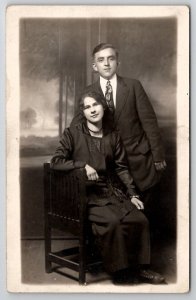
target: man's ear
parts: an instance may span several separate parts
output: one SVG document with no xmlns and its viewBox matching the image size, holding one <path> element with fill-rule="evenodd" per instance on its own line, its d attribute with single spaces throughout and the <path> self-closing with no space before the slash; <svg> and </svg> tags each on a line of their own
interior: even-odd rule
<svg viewBox="0 0 196 300">
<path fill-rule="evenodd" d="M 97 72 L 97 67 L 94 61 L 92 64 L 92 66 L 93 70 Z"/>
</svg>

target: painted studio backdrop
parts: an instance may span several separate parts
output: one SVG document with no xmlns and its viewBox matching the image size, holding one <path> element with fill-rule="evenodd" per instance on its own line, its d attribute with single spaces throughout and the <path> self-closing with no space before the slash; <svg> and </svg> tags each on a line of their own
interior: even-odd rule
<svg viewBox="0 0 196 300">
<path fill-rule="evenodd" d="M 91 66 L 91 53 L 94 46 L 101 42 L 108 42 L 114 44 L 120 51 L 120 65 L 118 71 L 119 75 L 139 79 L 143 85 L 155 110 L 164 143 L 168 167 L 163 176 L 159 189 L 159 196 L 155 205 L 155 210 L 157 221 L 157 229 L 162 237 L 175 241 L 176 225 L 176 103 L 176 49 L 177 45 L 176 36 L 176 18 L 108 19 L 27 19 L 21 19 L 20 26 L 20 126 L 21 130 L 20 153 L 21 170 L 20 175 L 21 197 L 21 231 L 23 239 L 31 239 L 43 238 L 44 228 L 43 169 L 43 163 L 51 158 L 64 127 L 68 126 L 76 112 L 78 96 L 85 86 L 93 82 L 98 77 L 93 72 Z"/>
</svg>

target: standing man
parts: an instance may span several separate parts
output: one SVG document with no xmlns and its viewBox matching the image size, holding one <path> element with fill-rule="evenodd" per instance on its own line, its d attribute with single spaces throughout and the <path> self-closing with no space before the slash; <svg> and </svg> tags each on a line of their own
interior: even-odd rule
<svg viewBox="0 0 196 300">
<path fill-rule="evenodd" d="M 153 187 L 159 182 L 162 172 L 166 167 L 161 138 L 156 116 L 151 104 L 141 84 L 138 80 L 121 77 L 116 73 L 119 62 L 118 59 L 118 51 L 112 44 L 102 43 L 95 47 L 92 54 L 93 58 L 93 67 L 94 71 L 98 72 L 100 76 L 98 81 L 87 87 L 84 91 L 95 91 L 102 94 L 105 98 L 108 105 L 108 112 L 105 114 L 108 120 L 115 128 L 119 130 L 122 139 L 127 153 L 129 168 L 139 192 L 142 196 L 144 203 L 150 200 Z"/>
</svg>

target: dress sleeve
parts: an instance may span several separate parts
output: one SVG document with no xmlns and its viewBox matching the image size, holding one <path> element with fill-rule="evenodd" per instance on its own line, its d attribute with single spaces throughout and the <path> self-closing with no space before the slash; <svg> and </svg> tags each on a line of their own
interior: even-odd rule
<svg viewBox="0 0 196 300">
<path fill-rule="evenodd" d="M 69 129 L 70 128 L 68 128 L 64 130 L 62 137 L 59 143 L 60 144 L 57 148 L 54 155 L 51 160 L 51 167 L 54 169 L 67 171 L 79 168 L 83 168 L 86 164 L 86 162 L 82 161 L 75 161 L 72 159 L 73 149 L 74 145 L 73 138 Z"/>
<path fill-rule="evenodd" d="M 116 131 L 114 134 L 113 132 L 114 152 L 115 164 L 116 172 L 121 181 L 123 182 L 127 189 L 129 195 L 131 196 L 136 195 L 138 194 L 135 189 L 135 185 L 128 169 L 128 164 L 127 162 L 125 150 L 121 139 L 118 133 Z"/>
</svg>

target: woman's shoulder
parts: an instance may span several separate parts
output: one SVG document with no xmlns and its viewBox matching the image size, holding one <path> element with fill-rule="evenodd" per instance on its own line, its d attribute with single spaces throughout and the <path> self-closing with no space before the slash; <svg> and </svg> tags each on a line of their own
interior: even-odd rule
<svg viewBox="0 0 196 300">
<path fill-rule="evenodd" d="M 77 136 L 82 134 L 83 135 L 89 134 L 88 129 L 87 131 L 86 120 L 83 118 L 79 118 L 77 122 L 72 122 L 70 125 L 69 129 L 71 133 L 73 136 Z"/>
<path fill-rule="evenodd" d="M 68 143 L 69 145 L 73 145 L 73 144 L 77 143 L 78 139 L 82 132 L 82 125 L 80 124 L 74 124 L 70 126 L 65 128 L 61 137 L 61 141 L 60 139 L 61 144 L 66 145 Z"/>
</svg>

